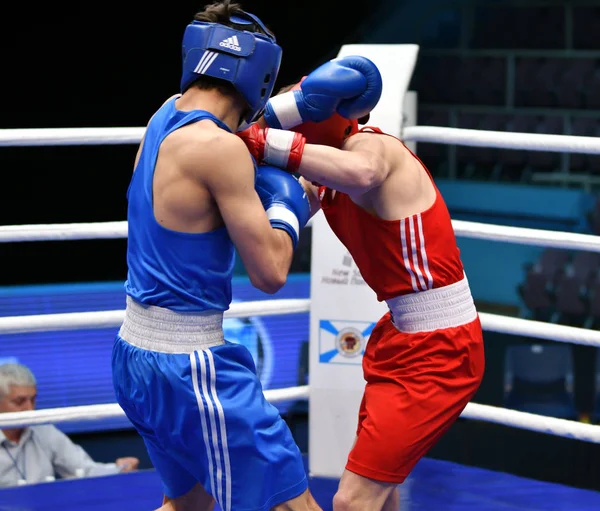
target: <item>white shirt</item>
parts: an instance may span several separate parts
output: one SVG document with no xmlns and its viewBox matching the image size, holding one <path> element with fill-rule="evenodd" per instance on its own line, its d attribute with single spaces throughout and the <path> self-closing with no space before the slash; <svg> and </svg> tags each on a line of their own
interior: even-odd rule
<svg viewBox="0 0 600 511">
<path fill-rule="evenodd" d="M 113 463 L 97 463 L 78 445 L 72 442 L 68 436 L 52 425 L 26 427 L 18 443 L 8 440 L 2 431 L 0 431 L 0 487 L 14 486 L 20 484 L 32 484 L 52 480 L 56 477 L 65 478 L 96 476 L 119 473 L 119 468 Z"/>
</svg>

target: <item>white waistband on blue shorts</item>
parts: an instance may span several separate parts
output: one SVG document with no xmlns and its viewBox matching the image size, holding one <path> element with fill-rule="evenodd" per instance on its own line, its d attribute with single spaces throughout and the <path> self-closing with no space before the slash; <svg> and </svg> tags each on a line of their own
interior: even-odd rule
<svg viewBox="0 0 600 511">
<path fill-rule="evenodd" d="M 394 324 L 399 331 L 408 333 L 425 332 L 460 326 L 474 321 L 477 317 L 477 313 L 466 276 L 460 281 L 447 286 L 414 293 L 393 298 L 386 301 L 391 312 Z"/>
<path fill-rule="evenodd" d="M 137 347 L 153 351 L 168 353 L 188 353 L 224 344 L 223 323 L 223 313 L 212 311 L 205 313 L 197 313 L 179 312 L 155 306 L 147 306 L 139 303 L 127 295 L 126 302 L 125 318 L 118 335 L 128 343 Z"/>
</svg>

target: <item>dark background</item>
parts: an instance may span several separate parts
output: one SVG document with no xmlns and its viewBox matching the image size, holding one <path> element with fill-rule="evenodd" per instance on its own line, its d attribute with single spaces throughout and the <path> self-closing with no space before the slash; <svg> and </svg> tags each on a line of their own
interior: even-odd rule
<svg viewBox="0 0 600 511">
<path fill-rule="evenodd" d="M 5 17 L 0 42 L 3 46 L 0 88 L 3 101 L 0 128 L 119 127 L 143 127 L 157 108 L 171 95 L 178 92 L 181 65 L 180 50 L 181 38 L 186 25 L 205 2 L 169 2 L 73 3 L 70 8 L 52 3 L 19 3 L 11 17 Z M 98 146 L 0 147 L 0 165 L 4 182 L 0 188 L 0 225 L 120 221 L 126 218 L 126 192 L 137 147 L 133 145 L 102 145 Z M 357 41 L 360 24 L 368 18 L 362 9 L 339 9 L 340 2 L 305 1 L 301 4 L 269 1 L 246 1 L 241 6 L 260 17 L 274 32 L 284 51 L 277 87 L 294 82 L 325 61 L 336 56 L 341 45 Z M 87 241 L 17 243 L 0 244 L 2 263 L 0 285 L 125 279 L 125 240 L 91 240 Z M 373 13 L 378 2 L 371 1 L 368 10 Z"/>
</svg>

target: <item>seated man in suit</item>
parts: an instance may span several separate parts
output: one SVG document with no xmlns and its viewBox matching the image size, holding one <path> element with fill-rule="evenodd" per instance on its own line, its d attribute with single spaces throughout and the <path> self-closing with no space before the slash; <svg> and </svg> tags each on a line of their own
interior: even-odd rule
<svg viewBox="0 0 600 511">
<path fill-rule="evenodd" d="M 32 427 L 6 429 L 0 430 L 0 487 L 28 484 L 54 480 L 57 476 L 61 478 L 84 477 L 112 474 L 136 470 L 140 461 L 133 457 L 118 458 L 114 463 L 97 463 L 78 445 L 72 442 L 68 436 L 52 425 L 37 425 Z M 34 410 L 37 396 L 37 382 L 33 374 L 25 365 L 8 363 L 0 365 L 0 413 L 26 411 Z"/>
</svg>

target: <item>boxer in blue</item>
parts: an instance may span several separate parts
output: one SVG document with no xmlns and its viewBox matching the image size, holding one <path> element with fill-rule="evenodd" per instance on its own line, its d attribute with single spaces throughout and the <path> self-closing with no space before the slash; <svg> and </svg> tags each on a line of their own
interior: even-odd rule
<svg viewBox="0 0 600 511">
<path fill-rule="evenodd" d="M 162 480 L 165 497 L 161 510 L 213 510 L 216 500 L 223 511 L 311 511 L 320 509 L 310 494 L 299 449 L 277 409 L 265 400 L 249 349 L 223 339 L 223 312 L 230 307 L 235 246 L 254 286 L 272 294 L 284 285 L 301 229 L 310 218 L 310 206 L 304 189 L 293 175 L 272 166 L 257 166 L 245 145 L 235 132 L 260 118 L 278 75 L 282 52 L 274 37 L 259 19 L 227 0 L 207 6 L 187 27 L 183 37 L 181 93 L 168 99 L 150 119 L 137 155 L 128 193 L 128 233 L 125 319 L 115 341 L 112 358 L 113 381 L 117 400 L 144 440 L 151 459 Z M 321 91 L 323 84 L 308 75 L 308 90 L 320 91 L 318 106 L 308 105 L 308 118 L 329 117 L 339 101 L 364 93 L 365 81 L 358 72 L 340 86 Z M 339 63 L 333 71 L 344 69 Z"/>
</svg>

